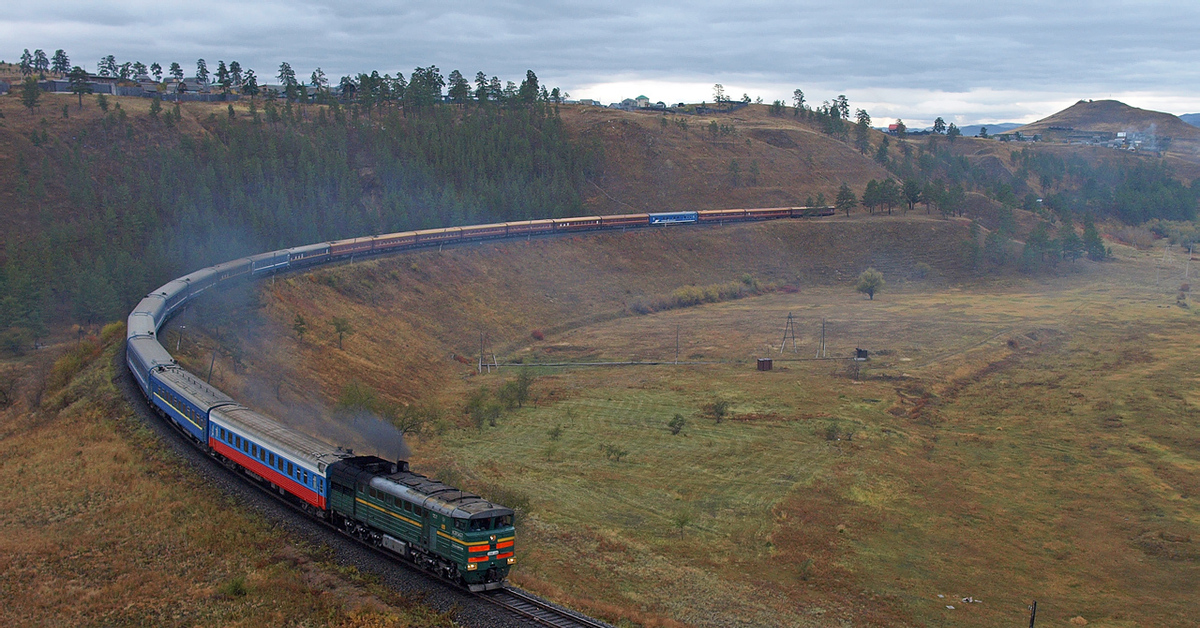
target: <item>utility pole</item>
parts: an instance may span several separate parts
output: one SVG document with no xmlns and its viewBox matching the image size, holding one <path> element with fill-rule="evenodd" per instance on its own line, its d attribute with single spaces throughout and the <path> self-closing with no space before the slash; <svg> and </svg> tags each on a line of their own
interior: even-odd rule
<svg viewBox="0 0 1200 628">
<path fill-rule="evenodd" d="M 793 346 L 793 353 L 797 352 L 797 348 L 795 332 L 795 324 L 794 315 L 790 312 L 789 312 L 786 323 L 780 350 L 780 355 L 784 352 L 788 338 L 791 338 Z"/>
<path fill-rule="evenodd" d="M 678 323 L 676 327 L 675 344 L 675 364 L 678 365 L 679 361 L 679 349 L 680 345 L 679 341 L 680 327 Z"/>
<path fill-rule="evenodd" d="M 822 323 L 820 343 L 815 357 L 820 358 L 826 357 L 826 319 L 822 318 Z"/>
<path fill-rule="evenodd" d="M 183 333 L 186 329 L 186 325 L 181 325 L 178 332 L 177 337 L 177 342 L 176 351 L 179 352 L 181 344 L 181 340 L 183 335 Z"/>
<path fill-rule="evenodd" d="M 1037 604 L 1036 599 L 1029 608 L 1030 610 L 1030 615 L 1029 628 L 1035 628 L 1035 624 L 1037 609 Z"/>
</svg>

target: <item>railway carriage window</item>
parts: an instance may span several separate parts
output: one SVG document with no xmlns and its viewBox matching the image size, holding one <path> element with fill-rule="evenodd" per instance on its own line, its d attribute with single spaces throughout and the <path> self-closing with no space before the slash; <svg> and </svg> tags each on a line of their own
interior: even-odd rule
<svg viewBox="0 0 1200 628">
<path fill-rule="evenodd" d="M 269 465 L 273 467 L 275 466 L 276 462 L 275 454 L 273 453 L 269 453 L 268 455 Z"/>
<path fill-rule="evenodd" d="M 306 469 L 303 472 L 303 483 L 307 485 L 309 482 L 309 473 Z"/>
<path fill-rule="evenodd" d="M 260 448 L 258 458 L 259 456 L 260 461 L 266 461 L 266 450 Z"/>
<path fill-rule="evenodd" d="M 292 462 L 288 461 L 287 464 L 287 471 L 289 476 L 293 475 L 293 466 Z"/>
<path fill-rule="evenodd" d="M 253 444 L 252 444 L 250 448 L 250 452 L 253 458 L 258 456 L 258 449 L 257 445 Z"/>
</svg>

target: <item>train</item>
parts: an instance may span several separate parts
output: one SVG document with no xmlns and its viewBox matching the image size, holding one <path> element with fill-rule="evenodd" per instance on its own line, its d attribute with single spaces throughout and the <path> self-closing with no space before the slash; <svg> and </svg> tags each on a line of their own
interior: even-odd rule
<svg viewBox="0 0 1200 628">
<path fill-rule="evenodd" d="M 418 230 L 338 240 L 266 252 L 217 264 L 169 281 L 142 299 L 127 317 L 125 360 L 136 384 L 154 410 L 195 445 L 220 462 L 257 482 L 265 490 L 276 492 L 309 515 L 474 592 L 502 588 L 515 559 L 514 510 L 410 470 L 407 462 L 360 454 L 293 429 L 242 404 L 178 364 L 158 339 L 159 330 L 179 309 L 206 292 L 231 284 L 347 259 L 476 240 L 537 236 L 586 231 L 830 216 L 834 207 L 782 207 L 776 208 L 705 210 L 542 219 Z"/>
</svg>

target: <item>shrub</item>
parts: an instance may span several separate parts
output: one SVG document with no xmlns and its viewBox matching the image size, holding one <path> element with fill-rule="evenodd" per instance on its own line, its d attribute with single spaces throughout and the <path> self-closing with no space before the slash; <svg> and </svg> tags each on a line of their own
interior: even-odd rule
<svg viewBox="0 0 1200 628">
<path fill-rule="evenodd" d="M 1144 250 L 1153 247 L 1155 239 L 1154 231 L 1145 227 L 1123 226 L 1113 230 L 1110 235 L 1124 243 L 1140 250 Z"/>
<path fill-rule="evenodd" d="M 932 272 L 932 267 L 928 264 L 924 262 L 918 262 L 914 267 L 914 276 L 919 279 L 923 279 L 929 276 Z"/>
<path fill-rule="evenodd" d="M 606 458 L 611 461 L 620 462 L 622 458 L 628 454 L 628 451 L 615 445 L 609 444 L 604 444 L 600 445 L 600 449 Z"/>
<path fill-rule="evenodd" d="M 675 414 L 673 418 L 667 424 L 672 435 L 678 435 L 686 425 L 686 419 L 680 414 Z"/>
<path fill-rule="evenodd" d="M 248 591 L 244 577 L 238 576 L 221 585 L 219 592 L 225 596 L 234 597 L 241 597 L 247 595 Z"/>
<path fill-rule="evenodd" d="M 378 402 L 377 392 L 369 386 L 357 380 L 352 380 L 342 387 L 338 400 L 338 408 L 345 410 L 363 410 L 371 412 L 375 412 Z"/>
<path fill-rule="evenodd" d="M 545 339 L 543 332 L 539 330 L 534 330 L 531 332 L 531 336 L 534 340 L 541 341 Z"/>
<path fill-rule="evenodd" d="M 731 402 L 723 399 L 715 399 L 703 407 L 704 413 L 714 420 L 718 424 L 730 414 Z"/>
</svg>

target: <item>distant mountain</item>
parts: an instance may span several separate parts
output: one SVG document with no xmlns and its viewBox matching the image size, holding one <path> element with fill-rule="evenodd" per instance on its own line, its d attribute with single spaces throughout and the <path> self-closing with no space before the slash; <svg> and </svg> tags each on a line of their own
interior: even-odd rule
<svg viewBox="0 0 1200 628">
<path fill-rule="evenodd" d="M 1200 129 L 1172 114 L 1136 108 L 1114 100 L 1081 101 L 1064 110 L 1016 129 L 1026 136 L 1040 134 L 1045 141 L 1066 143 L 1103 144 L 1118 140 L 1117 133 L 1123 133 L 1142 142 L 1152 150 L 1161 150 L 1164 146 L 1167 153 L 1200 164 Z"/>
<path fill-rule="evenodd" d="M 968 125 L 960 127 L 962 135 L 972 137 L 977 136 L 982 128 L 986 127 L 990 136 L 999 133 L 1003 133 L 1023 126 L 1019 123 L 998 123 L 996 124 Z"/>
<path fill-rule="evenodd" d="M 1200 113 L 1192 113 L 1190 114 L 1185 114 L 1178 116 L 1180 119 L 1189 124 L 1200 127 Z"/>
<path fill-rule="evenodd" d="M 1186 123 L 1179 117 L 1172 114 L 1136 108 L 1114 100 L 1081 101 L 1068 108 L 1045 118 L 1021 127 L 1020 131 L 1026 135 L 1051 131 L 1101 132 L 1106 133 L 1127 132 L 1152 133 L 1177 139 L 1200 139 L 1200 133 L 1195 126 Z"/>
</svg>

